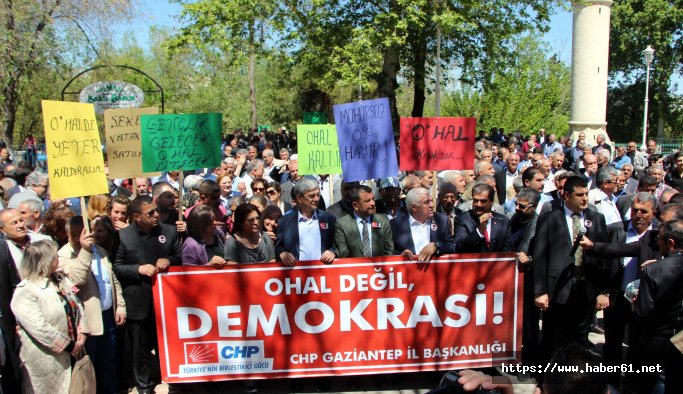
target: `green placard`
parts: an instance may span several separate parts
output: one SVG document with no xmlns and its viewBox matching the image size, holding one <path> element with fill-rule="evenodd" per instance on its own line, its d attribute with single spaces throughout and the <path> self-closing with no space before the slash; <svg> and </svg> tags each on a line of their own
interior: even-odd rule
<svg viewBox="0 0 683 394">
<path fill-rule="evenodd" d="M 298 173 L 302 175 L 327 174 L 341 174 L 342 172 L 340 156 L 336 130 L 336 126 L 332 124 L 318 125 L 312 125 L 297 125 L 298 157 Z"/>
<path fill-rule="evenodd" d="M 178 114 L 156 115 L 141 115 L 142 168 L 146 172 L 184 170 L 189 170 L 203 168 L 215 168 L 220 166 L 221 157 L 222 113 L 207 113 L 205 114 Z"/>
<path fill-rule="evenodd" d="M 264 131 L 269 132 L 271 128 L 271 126 L 267 125 L 259 125 L 258 128 L 258 132 Z"/>
<path fill-rule="evenodd" d="M 324 112 L 304 112 L 303 119 L 303 124 L 327 124 L 328 122 L 327 114 Z"/>
</svg>

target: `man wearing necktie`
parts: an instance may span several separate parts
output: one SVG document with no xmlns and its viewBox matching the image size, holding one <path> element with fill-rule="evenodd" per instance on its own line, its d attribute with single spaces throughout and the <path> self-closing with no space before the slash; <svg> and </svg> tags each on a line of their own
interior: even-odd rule
<svg viewBox="0 0 683 394">
<path fill-rule="evenodd" d="M 583 234 L 592 240 L 608 241 L 607 230 L 603 214 L 588 209 L 588 187 L 586 178 L 573 176 L 566 180 L 563 192 L 564 207 L 541 215 L 537 222 L 533 259 L 535 304 L 543 313 L 543 329 L 542 356 L 545 361 L 549 360 L 556 348 L 569 343 L 577 343 L 583 346 L 588 346 L 588 335 L 591 322 L 596 309 L 605 309 L 609 304 L 605 292 L 607 285 L 608 260 L 599 257 L 591 251 L 585 251 L 578 245 Z"/>
<path fill-rule="evenodd" d="M 337 257 L 369 257 L 393 255 L 394 246 L 391 228 L 388 218 L 384 215 L 375 213 L 375 203 L 373 193 L 370 187 L 362 185 L 350 193 L 350 199 L 354 214 L 344 216 L 336 220 L 335 228 L 335 245 L 338 252 Z"/>
<path fill-rule="evenodd" d="M 465 253 L 481 253 L 508 252 L 512 251 L 512 242 L 510 234 L 510 220 L 505 216 L 492 211 L 495 189 L 487 184 L 483 183 L 472 187 L 472 209 L 456 217 L 455 224 L 455 238 L 456 252 Z"/>
</svg>

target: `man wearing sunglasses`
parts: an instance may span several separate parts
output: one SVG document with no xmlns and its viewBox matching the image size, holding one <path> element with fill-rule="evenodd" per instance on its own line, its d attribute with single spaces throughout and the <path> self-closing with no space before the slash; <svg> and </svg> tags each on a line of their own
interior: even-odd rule
<svg viewBox="0 0 683 394">
<path fill-rule="evenodd" d="M 120 231 L 120 243 L 117 249 L 114 261 L 114 271 L 122 286 L 127 308 L 126 340 L 130 342 L 125 347 L 131 349 L 133 374 L 137 388 L 140 393 L 153 393 L 155 386 L 159 383 L 159 359 L 151 354 L 153 349 L 157 351 L 153 354 L 158 355 L 154 306 L 152 288 L 152 281 L 158 272 L 165 270 L 171 265 L 181 265 L 181 244 L 175 227 L 160 223 L 157 205 L 151 196 L 139 196 L 132 202 L 131 211 L 132 224 Z"/>
</svg>

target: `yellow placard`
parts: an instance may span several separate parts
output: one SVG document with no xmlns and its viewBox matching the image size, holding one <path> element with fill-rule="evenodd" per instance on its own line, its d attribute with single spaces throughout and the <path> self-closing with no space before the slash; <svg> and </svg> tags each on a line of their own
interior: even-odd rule
<svg viewBox="0 0 683 394">
<path fill-rule="evenodd" d="M 158 114 L 158 107 L 148 107 L 144 108 L 108 109 L 104 111 L 104 119 L 105 133 L 109 174 L 109 179 L 122 179 L 129 178 L 159 176 L 159 172 L 144 173 L 142 169 L 142 165 L 141 140 L 140 135 L 141 131 L 140 120 L 141 115 L 154 115 Z"/>
<path fill-rule="evenodd" d="M 93 104 L 42 100 L 42 104 L 51 199 L 59 199 L 108 193 L 108 188 L 100 139 Z"/>
</svg>

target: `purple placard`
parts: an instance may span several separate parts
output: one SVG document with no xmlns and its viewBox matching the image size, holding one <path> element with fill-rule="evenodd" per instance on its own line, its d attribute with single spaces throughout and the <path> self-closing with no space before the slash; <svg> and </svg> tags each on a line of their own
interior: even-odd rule
<svg viewBox="0 0 683 394">
<path fill-rule="evenodd" d="M 388 98 L 370 100 L 350 103 L 333 106 L 335 121 L 344 180 L 349 182 L 394 176 L 398 175 L 398 166 L 391 117 L 391 113 Z"/>
</svg>

